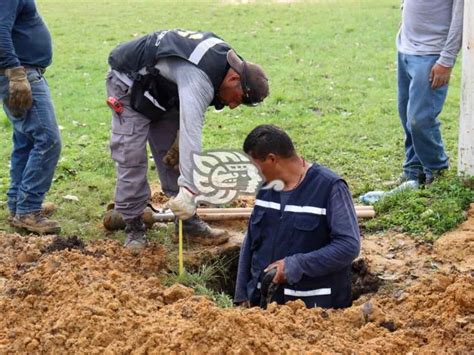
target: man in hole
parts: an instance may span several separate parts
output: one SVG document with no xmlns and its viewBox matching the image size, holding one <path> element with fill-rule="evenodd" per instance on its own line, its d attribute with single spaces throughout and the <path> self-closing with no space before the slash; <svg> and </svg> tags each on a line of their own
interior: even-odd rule
<svg viewBox="0 0 474 355">
<path fill-rule="evenodd" d="M 280 304 L 297 299 L 303 300 L 307 307 L 340 308 L 351 306 L 351 263 L 358 256 L 360 249 L 360 236 L 355 209 L 347 184 L 341 177 L 322 165 L 308 162 L 297 154 L 291 139 L 283 130 L 271 125 L 262 125 L 255 128 L 246 138 L 243 146 L 244 150 L 258 167 L 267 183 L 258 192 L 240 255 L 234 303 L 244 306 L 252 306 L 261 305 L 263 289 L 262 281 L 267 272 L 276 271 L 272 281 L 277 287 L 269 301 L 275 301 Z M 270 184 L 281 187 L 266 188 Z"/>
</svg>

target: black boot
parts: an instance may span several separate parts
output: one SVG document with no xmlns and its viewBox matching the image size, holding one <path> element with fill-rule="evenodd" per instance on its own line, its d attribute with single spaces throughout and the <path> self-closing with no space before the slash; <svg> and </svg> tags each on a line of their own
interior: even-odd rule
<svg viewBox="0 0 474 355">
<path fill-rule="evenodd" d="M 140 216 L 126 222 L 125 232 L 126 234 L 126 239 L 124 245 L 127 248 L 133 250 L 139 250 L 144 248 L 147 244 L 147 240 L 145 234 L 145 229 L 146 231 L 145 225 L 141 216 Z"/>
<path fill-rule="evenodd" d="M 224 243 L 228 241 L 229 237 L 228 232 L 222 229 L 212 228 L 199 217 L 195 214 L 194 216 L 187 220 L 183 220 L 183 235 L 191 241 L 199 244 L 206 245 L 219 245 Z M 176 237 L 178 234 L 178 222 L 176 219 L 175 225 Z"/>
</svg>

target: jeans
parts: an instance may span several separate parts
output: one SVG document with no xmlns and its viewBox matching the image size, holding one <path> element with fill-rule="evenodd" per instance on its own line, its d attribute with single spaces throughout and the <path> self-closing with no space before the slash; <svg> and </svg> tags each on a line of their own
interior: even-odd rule
<svg viewBox="0 0 474 355">
<path fill-rule="evenodd" d="M 27 75 L 32 89 L 33 105 L 22 117 L 14 117 L 4 103 L 3 105 L 5 112 L 13 127 L 13 147 L 10 164 L 10 184 L 8 192 L 8 207 L 11 212 L 22 215 L 41 210 L 41 205 L 47 192 L 49 191 L 61 149 L 61 140 L 48 85 L 41 72 L 35 69 L 27 69 Z M 8 94 L 9 82 L 5 76 L 0 75 L 0 99 L 5 99 Z"/>
<path fill-rule="evenodd" d="M 448 158 L 445 152 L 440 130 L 440 123 L 438 116 L 442 109 L 447 95 L 448 85 L 432 90 L 429 76 L 431 69 L 438 59 L 440 55 L 409 55 L 398 52 L 398 108 L 401 121 L 405 134 L 405 161 L 403 165 L 404 176 L 412 180 L 417 180 L 421 174 L 425 174 L 428 181 L 440 170 L 449 168 Z"/>
</svg>

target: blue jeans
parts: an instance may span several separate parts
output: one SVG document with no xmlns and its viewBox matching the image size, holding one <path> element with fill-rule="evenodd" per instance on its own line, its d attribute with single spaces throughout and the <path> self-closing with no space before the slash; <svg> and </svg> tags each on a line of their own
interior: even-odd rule
<svg viewBox="0 0 474 355">
<path fill-rule="evenodd" d="M 447 95 L 448 85 L 432 90 L 429 76 L 431 69 L 440 55 L 409 55 L 398 52 L 398 108 L 401 121 L 405 134 L 405 161 L 403 165 L 404 175 L 410 179 L 416 180 L 423 172 L 428 180 L 440 170 L 449 168 L 448 158 L 445 152 L 440 130 L 440 123 L 438 116 L 442 109 Z"/>
<path fill-rule="evenodd" d="M 11 212 L 22 215 L 41 210 L 41 205 L 47 192 L 49 191 L 61 149 L 61 140 L 48 85 L 40 71 L 33 69 L 27 69 L 27 75 L 32 89 L 33 105 L 22 117 L 14 117 L 10 112 L 5 104 L 3 106 L 6 114 L 13 126 L 13 147 L 10 164 L 10 186 L 8 192 L 8 207 Z M 0 99 L 4 99 L 8 93 L 9 82 L 5 76 L 0 75 Z"/>
</svg>

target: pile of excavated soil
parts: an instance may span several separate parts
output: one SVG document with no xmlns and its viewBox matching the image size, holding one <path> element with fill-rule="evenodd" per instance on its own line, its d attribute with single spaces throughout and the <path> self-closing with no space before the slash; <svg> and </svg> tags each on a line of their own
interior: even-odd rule
<svg viewBox="0 0 474 355">
<path fill-rule="evenodd" d="M 306 309 L 300 301 L 281 306 L 271 304 L 267 310 L 234 308 L 221 309 L 204 297 L 194 295 L 192 290 L 180 285 L 165 287 L 159 282 L 165 271 L 165 249 L 153 244 L 139 255 L 133 255 L 115 241 L 105 240 L 84 244 L 79 238 L 54 239 L 50 237 L 24 237 L 0 233 L 0 353 L 120 353 L 189 352 L 193 353 L 256 352 L 338 352 L 342 353 L 365 352 L 405 353 L 415 351 L 438 353 L 468 353 L 474 349 L 474 284 L 473 253 L 474 216 L 471 211 L 470 218 L 459 229 L 440 238 L 432 247 L 401 235 L 367 236 L 363 243 L 363 255 L 368 264 L 356 265 L 361 276 L 371 277 L 369 271 L 384 279 L 384 286 L 376 294 L 363 294 L 349 309 L 339 310 Z"/>
</svg>

